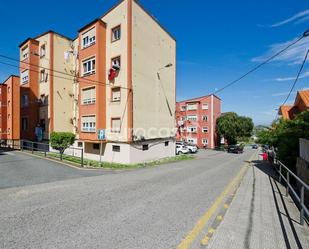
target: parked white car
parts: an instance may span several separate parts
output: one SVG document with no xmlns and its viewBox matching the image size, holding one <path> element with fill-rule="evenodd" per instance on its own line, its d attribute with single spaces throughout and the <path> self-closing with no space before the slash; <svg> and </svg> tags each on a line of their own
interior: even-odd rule
<svg viewBox="0 0 309 249">
<path fill-rule="evenodd" d="M 188 148 L 190 154 L 191 153 L 195 153 L 199 150 L 198 149 L 196 145 L 183 142 L 177 142 L 176 145 L 182 145 Z"/>
<path fill-rule="evenodd" d="M 185 145 L 181 144 L 176 144 L 176 155 L 185 154 L 191 153 L 190 152 L 189 150 Z"/>
</svg>

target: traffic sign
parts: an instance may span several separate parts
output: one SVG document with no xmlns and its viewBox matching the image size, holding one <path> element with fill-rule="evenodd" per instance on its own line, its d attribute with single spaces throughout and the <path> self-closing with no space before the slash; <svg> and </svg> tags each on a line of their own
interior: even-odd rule
<svg viewBox="0 0 309 249">
<path fill-rule="evenodd" d="M 101 140 L 105 140 L 105 130 L 103 129 L 99 129 L 98 132 L 98 139 Z"/>
</svg>

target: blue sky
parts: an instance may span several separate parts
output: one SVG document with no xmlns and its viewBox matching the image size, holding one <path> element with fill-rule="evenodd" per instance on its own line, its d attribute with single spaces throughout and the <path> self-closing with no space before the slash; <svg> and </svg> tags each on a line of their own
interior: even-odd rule
<svg viewBox="0 0 309 249">
<path fill-rule="evenodd" d="M 197 0 L 193 1 L 139 0 L 177 40 L 177 100 L 181 100 L 211 93 L 253 67 L 269 54 L 276 51 L 286 43 L 290 42 L 309 28 L 309 5 L 307 0 L 252 0 L 232 1 L 228 0 L 214 1 Z M 61 2 L 46 0 L 43 5 L 33 0 L 21 5 L 19 1 L 12 0 L 1 3 L 0 27 L 2 34 L 0 41 L 0 53 L 13 57 L 18 59 L 18 45 L 28 37 L 33 37 L 50 29 L 71 37 L 75 37 L 78 29 L 95 18 L 100 16 L 118 1 L 114 0 L 103 0 L 73 1 L 62 0 Z M 246 78 L 239 83 L 219 94 L 222 99 L 222 111 L 234 111 L 240 114 L 252 117 L 256 124 L 269 124 L 275 117 L 276 109 L 283 102 L 296 75 L 306 51 L 309 47 L 309 37 L 272 63 Z M 309 61 L 297 85 L 297 89 L 309 89 Z M 9 75 L 19 73 L 16 68 L 0 65 L 0 83 Z M 292 102 L 295 97 L 295 91 L 289 101 Z"/>
</svg>

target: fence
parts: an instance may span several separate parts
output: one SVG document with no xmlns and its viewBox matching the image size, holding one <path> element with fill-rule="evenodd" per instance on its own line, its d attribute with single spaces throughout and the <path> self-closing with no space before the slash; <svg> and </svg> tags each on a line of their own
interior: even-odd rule
<svg viewBox="0 0 309 249">
<path fill-rule="evenodd" d="M 33 154 L 35 153 L 39 153 L 44 155 L 44 157 L 50 157 L 58 159 L 62 160 L 60 161 L 66 160 L 71 161 L 71 162 L 80 164 L 81 167 L 84 167 L 84 152 L 83 148 L 70 147 L 66 149 L 64 154 L 61 154 L 59 151 L 51 149 L 51 148 L 49 143 L 42 143 L 25 140 L 20 140 L 20 151 L 25 151 L 23 150 L 29 151 Z"/>
<path fill-rule="evenodd" d="M 288 196 L 290 192 L 293 194 L 294 200 L 295 202 L 295 198 L 298 206 L 299 206 L 300 210 L 300 224 L 304 226 L 304 220 L 309 217 L 309 213 L 308 209 L 305 204 L 305 191 L 309 191 L 309 186 L 304 182 L 290 170 L 282 163 L 278 160 L 276 159 L 275 158 L 274 163 L 276 169 L 279 174 L 279 181 L 281 184 L 282 178 L 285 182 L 286 188 L 286 195 Z M 291 177 L 293 177 L 297 182 L 300 186 L 300 193 L 298 194 L 296 189 L 294 189 L 291 183 Z"/>
</svg>

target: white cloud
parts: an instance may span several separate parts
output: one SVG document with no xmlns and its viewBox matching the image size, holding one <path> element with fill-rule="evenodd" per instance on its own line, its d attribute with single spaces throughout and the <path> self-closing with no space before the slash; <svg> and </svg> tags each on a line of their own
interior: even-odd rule
<svg viewBox="0 0 309 249">
<path fill-rule="evenodd" d="M 292 16 L 286 19 L 271 25 L 269 26 L 273 28 L 276 27 L 278 27 L 289 23 L 294 22 L 294 24 L 297 24 L 305 21 L 308 20 L 309 14 L 309 9 L 307 9 Z"/>
<path fill-rule="evenodd" d="M 291 81 L 296 79 L 296 77 L 284 77 L 280 78 L 276 78 L 275 81 L 281 82 L 286 81 Z M 307 71 L 305 72 L 299 76 L 299 79 L 301 79 L 309 77 L 309 71 Z"/>
<path fill-rule="evenodd" d="M 294 65 L 301 64 L 309 47 L 309 40 L 308 38 L 304 38 L 297 43 L 286 51 L 280 55 L 276 57 L 273 61 L 286 63 L 289 65 Z M 295 39 L 288 41 L 280 43 L 273 44 L 269 46 L 269 48 L 263 55 L 256 57 L 251 60 L 254 62 L 262 62 L 269 58 L 271 56 L 278 52 L 297 40 L 299 38 L 295 38 Z"/>
<path fill-rule="evenodd" d="M 290 93 L 288 92 L 281 92 L 277 93 L 271 94 L 272 97 L 277 97 L 286 96 Z M 296 92 L 292 92 L 291 95 L 296 94 Z"/>
</svg>

